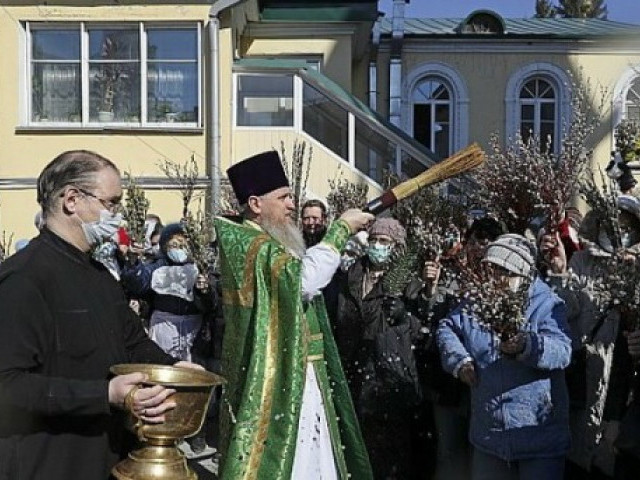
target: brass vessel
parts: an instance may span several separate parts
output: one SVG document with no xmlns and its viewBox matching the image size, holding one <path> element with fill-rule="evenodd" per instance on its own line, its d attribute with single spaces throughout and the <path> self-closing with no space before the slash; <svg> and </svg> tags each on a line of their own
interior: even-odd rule
<svg viewBox="0 0 640 480">
<path fill-rule="evenodd" d="M 147 375 L 148 379 L 142 386 L 162 385 L 177 391 L 168 398 L 177 404 L 175 408 L 165 413 L 165 422 L 160 424 L 148 424 L 139 419 L 131 409 L 131 401 L 125 402 L 130 414 L 129 428 L 136 434 L 142 446 L 129 454 L 127 458 L 116 465 L 112 470 L 112 474 L 119 480 L 186 480 L 197 479 L 195 472 L 188 467 L 185 457 L 177 447 L 178 441 L 195 435 L 202 427 L 209 402 L 215 386 L 224 384 L 224 378 L 209 372 L 187 368 L 148 364 L 123 364 L 111 367 L 112 374 L 119 375 L 141 372 Z M 130 400 L 137 387 L 128 396 Z"/>
</svg>

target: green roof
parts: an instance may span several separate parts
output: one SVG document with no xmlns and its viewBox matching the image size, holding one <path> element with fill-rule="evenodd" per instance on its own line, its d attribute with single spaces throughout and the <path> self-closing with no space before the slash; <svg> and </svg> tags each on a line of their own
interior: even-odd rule
<svg viewBox="0 0 640 480">
<path fill-rule="evenodd" d="M 363 102 L 328 77 L 307 65 L 304 61 L 255 58 L 257 59 L 241 59 L 236 61 L 235 65 L 245 70 L 274 71 L 287 71 L 297 73 L 310 84 L 319 88 L 329 95 L 346 109 L 368 124 L 377 126 L 380 131 L 392 133 L 389 137 L 396 136 L 405 145 L 399 145 L 406 150 L 411 149 L 420 155 L 420 160 L 427 164 L 434 164 L 442 159 L 404 131 L 391 123 Z M 392 138 L 388 140 L 398 143 Z"/>
<path fill-rule="evenodd" d="M 260 5 L 261 21 L 324 22 L 356 21 L 375 21 L 378 15 L 377 0 L 358 0 L 342 1 L 320 0 L 307 0 L 303 2 L 291 0 L 261 0 Z"/>
<path fill-rule="evenodd" d="M 504 18 L 505 33 L 499 37 L 525 37 L 564 38 L 570 39 L 636 36 L 640 36 L 640 25 L 631 24 L 600 19 L 558 18 L 534 18 L 512 19 Z M 465 19 L 459 18 L 405 18 L 404 36 L 466 37 L 485 38 L 483 37 L 495 38 L 496 34 L 476 33 L 459 33 L 458 28 Z M 390 35 L 392 31 L 392 18 L 383 18 L 381 24 L 381 34 Z"/>
</svg>

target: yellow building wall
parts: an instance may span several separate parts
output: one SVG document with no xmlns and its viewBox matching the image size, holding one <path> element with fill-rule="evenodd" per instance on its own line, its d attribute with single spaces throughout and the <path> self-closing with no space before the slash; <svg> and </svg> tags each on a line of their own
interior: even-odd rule
<svg viewBox="0 0 640 480">
<path fill-rule="evenodd" d="M 22 22 L 59 21 L 77 22 L 82 21 L 128 22 L 145 21 L 202 22 L 203 88 L 208 84 L 204 74 L 206 27 L 210 5 L 140 5 L 92 7 L 82 7 L 83 2 L 78 1 L 76 6 L 50 6 L 24 7 L 6 6 L 0 9 L 0 43 L 4 52 L 0 57 L 0 97 L 3 107 L 0 111 L 0 178 L 36 178 L 47 163 L 63 151 L 73 149 L 93 150 L 113 160 L 121 170 L 128 170 L 135 176 L 163 177 L 157 165 L 164 158 L 181 163 L 187 161 L 194 153 L 202 176 L 207 173 L 205 130 L 189 133 L 172 131 L 151 133 L 147 132 L 106 133 L 77 130 L 53 131 L 16 131 L 21 121 L 21 102 L 25 101 L 22 87 L 25 49 Z M 0 190 L 0 229 L 14 232 L 17 239 L 34 235 L 33 217 L 37 209 L 35 189 L 14 191 Z M 155 191 L 147 193 L 151 199 L 151 210 L 168 219 L 178 219 L 180 214 L 180 199 L 177 193 Z M 203 118 L 207 118 L 205 97 L 203 92 Z"/>
<path fill-rule="evenodd" d="M 575 73 L 582 71 L 583 77 L 591 81 L 592 102 L 595 109 L 601 100 L 601 86 L 608 90 L 609 95 L 601 126 L 595 136 L 595 157 L 599 163 L 606 165 L 609 160 L 612 138 L 611 110 L 612 94 L 614 87 L 622 75 L 629 67 L 640 63 L 640 55 L 618 54 L 613 51 L 609 53 L 564 53 L 558 52 L 508 53 L 500 52 L 472 52 L 464 53 L 438 52 L 420 53 L 410 52 L 403 55 L 403 75 L 404 79 L 419 65 L 434 62 L 442 63 L 456 70 L 464 80 L 469 93 L 469 142 L 478 141 L 482 146 L 487 146 L 491 134 L 498 131 L 502 136 L 505 130 L 506 108 L 505 100 L 507 84 L 511 76 L 521 68 L 536 62 L 544 62 L 554 64 L 563 70 Z M 379 101 L 383 101 L 380 110 L 388 111 L 389 91 L 388 68 L 388 54 L 384 53 L 380 55 L 379 70 Z"/>
<path fill-rule="evenodd" d="M 342 35 L 331 38 L 303 39 L 298 38 L 284 39 L 248 39 L 245 43 L 246 49 L 244 55 L 248 57 L 255 56 L 297 56 L 301 57 L 312 56 L 322 56 L 323 60 L 321 69 L 322 73 L 333 80 L 348 91 L 352 91 L 352 59 L 351 36 Z"/>
</svg>

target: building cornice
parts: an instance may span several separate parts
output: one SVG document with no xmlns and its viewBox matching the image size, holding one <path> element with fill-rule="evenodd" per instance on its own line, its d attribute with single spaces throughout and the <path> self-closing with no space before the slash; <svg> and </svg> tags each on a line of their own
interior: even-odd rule
<svg viewBox="0 0 640 480">
<path fill-rule="evenodd" d="M 251 22 L 247 24 L 244 34 L 252 38 L 314 38 L 324 34 L 328 36 L 351 35 L 357 33 L 361 25 L 355 22 L 327 23 L 299 24 L 293 24 L 285 22 L 277 22 L 259 23 Z"/>
<path fill-rule="evenodd" d="M 629 42 L 621 43 L 582 41 L 511 41 L 505 40 L 499 41 L 475 42 L 432 39 L 428 42 L 423 40 L 417 41 L 406 37 L 403 47 L 403 53 L 509 53 L 546 54 L 550 53 L 567 54 L 596 54 L 635 55 L 640 54 L 640 42 L 633 44 Z M 380 53 L 389 54 L 391 50 L 389 41 L 382 41 L 379 49 Z"/>
</svg>

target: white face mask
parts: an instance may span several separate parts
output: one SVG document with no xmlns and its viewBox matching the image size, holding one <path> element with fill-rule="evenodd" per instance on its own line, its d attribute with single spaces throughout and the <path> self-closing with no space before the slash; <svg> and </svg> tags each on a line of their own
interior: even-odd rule
<svg viewBox="0 0 640 480">
<path fill-rule="evenodd" d="M 117 232 L 122 222 L 122 214 L 114 214 L 105 209 L 100 211 L 100 219 L 93 222 L 86 222 L 82 221 L 81 225 L 86 239 L 91 248 L 93 248 L 108 240 L 112 239 Z"/>
<path fill-rule="evenodd" d="M 523 278 L 518 276 L 512 276 L 508 278 L 509 288 L 514 293 L 518 291 L 522 284 Z"/>
</svg>

